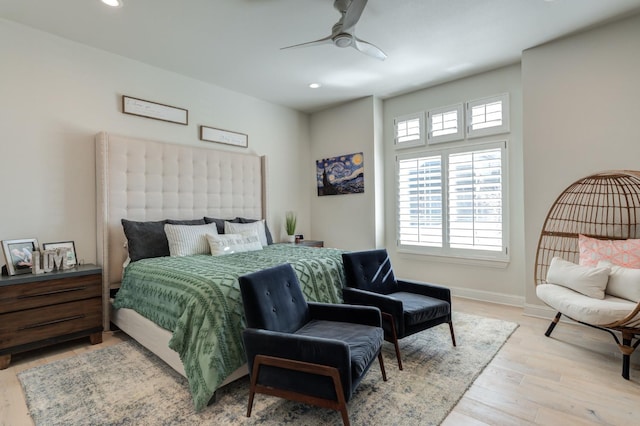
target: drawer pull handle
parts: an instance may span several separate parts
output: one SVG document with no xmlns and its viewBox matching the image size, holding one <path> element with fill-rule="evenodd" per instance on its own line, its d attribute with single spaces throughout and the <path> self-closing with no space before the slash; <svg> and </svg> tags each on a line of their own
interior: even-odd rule
<svg viewBox="0 0 640 426">
<path fill-rule="evenodd" d="M 51 295 L 70 292 L 79 291 L 85 290 L 88 287 L 85 286 L 81 287 L 77 287 L 66 289 L 55 290 L 47 292 L 35 294 L 33 295 L 24 295 L 18 296 L 18 299 L 25 299 Z"/>
<path fill-rule="evenodd" d="M 55 324 L 63 322 L 70 321 L 83 318 L 86 316 L 84 315 L 76 315 L 74 316 L 68 317 L 41 323 L 30 325 L 28 325 L 19 329 L 20 330 L 24 330 L 36 328 Z"/>
</svg>

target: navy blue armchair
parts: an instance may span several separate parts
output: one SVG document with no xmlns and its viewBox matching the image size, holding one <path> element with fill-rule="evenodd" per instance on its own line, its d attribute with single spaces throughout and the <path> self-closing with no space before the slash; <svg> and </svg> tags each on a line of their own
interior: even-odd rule
<svg viewBox="0 0 640 426">
<path fill-rule="evenodd" d="M 348 413 L 346 404 L 374 361 L 378 358 L 383 379 L 387 380 L 382 357 L 380 353 L 384 338 L 379 309 L 372 307 L 329 304 L 306 302 L 302 293 L 298 279 L 291 265 L 283 264 L 240 277 L 239 281 L 247 325 L 242 334 L 251 378 L 247 417 L 250 417 L 255 393 L 262 393 L 332 409 L 340 412 L 344 425 L 349 425 Z"/>
<path fill-rule="evenodd" d="M 344 303 L 374 306 L 379 308 L 382 312 L 385 340 L 394 344 L 399 370 L 403 370 L 398 340 L 437 325 L 445 323 L 449 325 L 453 346 L 456 344 L 451 314 L 451 297 L 449 289 L 431 284 L 407 280 L 396 280 L 388 254 L 385 249 L 370 250 L 342 254 L 347 286 L 343 290 Z"/>
</svg>

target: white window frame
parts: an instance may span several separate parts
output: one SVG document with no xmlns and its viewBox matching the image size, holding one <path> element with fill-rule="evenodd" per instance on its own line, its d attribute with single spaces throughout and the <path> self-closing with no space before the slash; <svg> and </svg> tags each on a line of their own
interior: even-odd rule
<svg viewBox="0 0 640 426">
<path fill-rule="evenodd" d="M 432 109 L 427 112 L 427 144 L 431 145 L 435 144 L 460 140 L 464 139 L 464 133 L 465 123 L 463 119 L 463 106 L 462 102 L 457 104 L 445 107 L 441 107 Z M 456 112 L 457 132 L 443 135 L 434 136 L 434 132 L 438 130 L 433 130 L 433 117 L 442 114 L 454 112 Z"/>
<path fill-rule="evenodd" d="M 500 134 L 510 132 L 509 95 L 507 92 L 502 94 L 486 97 L 467 102 L 466 105 L 466 133 L 468 138 L 473 138 Z M 501 106 L 502 115 L 501 120 L 503 124 L 494 126 L 477 129 L 473 129 L 473 125 L 472 122 L 473 118 L 472 109 L 483 105 L 487 105 L 501 101 L 502 107 Z"/>
<path fill-rule="evenodd" d="M 508 249 L 509 241 L 508 180 L 508 163 L 507 140 L 502 140 L 485 143 L 470 144 L 453 148 L 428 149 L 423 151 L 396 155 L 396 204 L 395 208 L 396 222 L 396 241 L 398 252 L 436 256 L 455 262 L 472 263 L 480 261 L 484 264 L 492 264 L 503 268 L 509 261 L 509 254 Z M 479 151 L 497 148 L 501 149 L 502 196 L 501 200 L 502 214 L 502 251 L 453 248 L 449 246 L 448 184 L 449 166 L 448 159 L 449 155 L 464 152 Z M 438 247 L 415 244 L 403 244 L 400 240 L 400 192 L 399 165 L 401 160 L 434 156 L 441 156 L 442 182 L 442 246 Z"/>
<path fill-rule="evenodd" d="M 425 134 L 424 130 L 425 112 L 419 112 L 394 118 L 394 127 L 393 125 L 394 133 L 394 144 L 396 149 L 400 149 L 421 146 L 425 146 Z M 400 142 L 398 136 L 398 123 L 409 121 L 419 119 L 419 133 L 418 137 L 414 140 L 404 142 Z"/>
</svg>

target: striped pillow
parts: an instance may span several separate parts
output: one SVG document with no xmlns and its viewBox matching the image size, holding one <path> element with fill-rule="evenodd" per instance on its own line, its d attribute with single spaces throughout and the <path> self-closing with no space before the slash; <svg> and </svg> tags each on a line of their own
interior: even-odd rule
<svg viewBox="0 0 640 426">
<path fill-rule="evenodd" d="M 170 256 L 185 256 L 197 254 L 209 254 L 210 250 L 206 235 L 209 234 L 217 234 L 216 223 L 202 225 L 181 225 L 165 224 L 164 228 L 168 243 Z"/>
</svg>

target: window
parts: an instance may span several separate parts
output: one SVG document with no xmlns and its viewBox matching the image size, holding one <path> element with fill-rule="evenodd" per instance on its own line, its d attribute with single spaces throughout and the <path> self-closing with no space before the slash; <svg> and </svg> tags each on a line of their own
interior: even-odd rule
<svg viewBox="0 0 640 426">
<path fill-rule="evenodd" d="M 430 110 L 427 115 L 428 134 L 428 144 L 433 144 L 464 139 L 462 117 L 463 107 L 461 103 L 457 105 Z"/>
<path fill-rule="evenodd" d="M 473 101 L 467 102 L 467 134 L 469 138 L 504 133 L 509 132 L 509 98 L 507 93 L 504 94 L 480 99 Z"/>
<path fill-rule="evenodd" d="M 397 208 L 398 248 L 446 256 L 500 260 L 507 261 L 507 249 L 505 204 L 506 192 L 504 176 L 506 169 L 506 141 L 454 149 L 409 154 L 397 157 Z"/>
<path fill-rule="evenodd" d="M 394 137 L 396 148 L 403 148 L 424 145 L 424 126 L 423 121 L 424 113 L 418 113 L 396 118 L 394 121 L 395 135 Z"/>
</svg>

